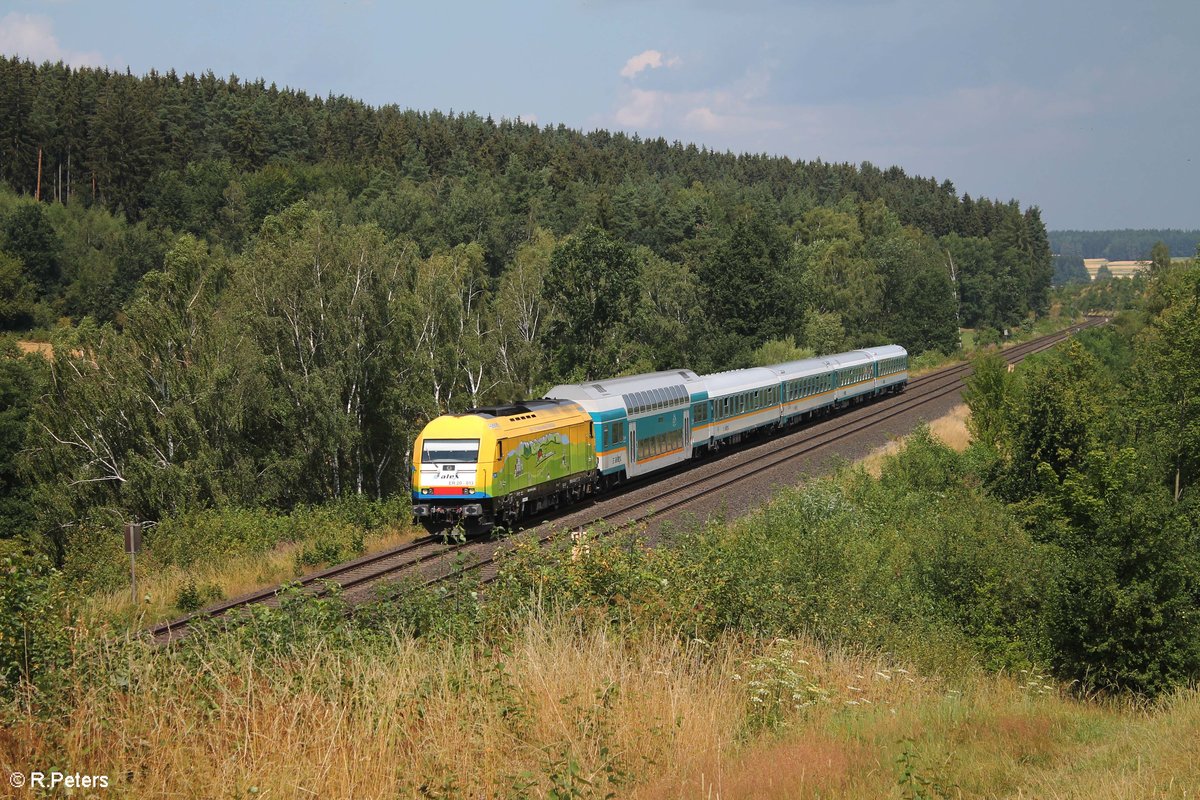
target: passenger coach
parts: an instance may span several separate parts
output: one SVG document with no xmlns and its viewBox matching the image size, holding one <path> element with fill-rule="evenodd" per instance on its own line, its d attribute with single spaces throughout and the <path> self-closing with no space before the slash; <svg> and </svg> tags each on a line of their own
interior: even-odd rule
<svg viewBox="0 0 1200 800">
<path fill-rule="evenodd" d="M 626 477 L 633 477 L 689 460 L 693 454 L 693 415 L 695 407 L 703 407 L 708 395 L 700 378 L 691 370 L 675 370 L 578 384 L 558 385 L 547 392 L 546 398 L 574 401 L 590 415 L 594 426 L 600 481 L 604 487 Z"/>
</svg>

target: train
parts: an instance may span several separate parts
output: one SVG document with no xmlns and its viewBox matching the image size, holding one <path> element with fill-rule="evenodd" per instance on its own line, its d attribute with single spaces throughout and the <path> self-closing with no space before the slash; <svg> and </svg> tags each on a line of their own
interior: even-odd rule
<svg viewBox="0 0 1200 800">
<path fill-rule="evenodd" d="M 908 352 L 899 345 L 884 345 L 773 365 L 699 375 L 687 368 L 555 386 L 539 399 L 470 409 L 463 413 L 442 415 L 428 422 L 414 443 L 411 479 L 414 520 L 433 534 L 458 529 L 467 535 L 483 534 L 498 528 L 511 529 L 523 518 L 582 501 L 626 481 L 650 476 L 752 437 L 775 432 L 886 394 L 902 392 L 908 381 Z"/>
</svg>

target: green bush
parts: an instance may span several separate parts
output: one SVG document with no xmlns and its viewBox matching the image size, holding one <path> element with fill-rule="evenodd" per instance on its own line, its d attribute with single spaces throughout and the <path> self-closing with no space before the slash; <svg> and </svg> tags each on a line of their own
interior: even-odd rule
<svg viewBox="0 0 1200 800">
<path fill-rule="evenodd" d="M 189 580 L 176 592 L 175 605 L 181 613 L 190 613 L 225 598 L 224 592 L 220 586 L 214 583 L 207 583 L 197 584 L 194 580 Z"/>
<path fill-rule="evenodd" d="M 364 548 L 364 529 L 339 519 L 328 513 L 310 513 L 302 515 L 293 515 L 291 520 L 293 540 L 307 542 L 295 556 L 295 569 L 297 576 L 312 567 L 342 562 L 361 554 Z"/>
<path fill-rule="evenodd" d="M 10 699 L 25 685 L 44 692 L 51 691 L 62 677 L 63 669 L 71 662 L 71 637 L 72 617 L 68 601 L 69 596 L 60 572 L 52 568 L 42 555 L 9 552 L 0 559 L 0 697 Z"/>
<path fill-rule="evenodd" d="M 942 491 L 961 484 L 964 474 L 961 457 L 934 437 L 928 425 L 922 423 L 908 438 L 905 445 L 897 454 L 885 461 L 881 474 L 881 482 L 884 487 L 898 494 L 907 489 L 918 491 Z"/>
<path fill-rule="evenodd" d="M 113 591 L 129 584 L 129 556 L 124 552 L 123 537 L 118 519 L 114 514 L 105 519 L 81 524 L 72 531 L 69 546 L 66 550 L 62 573 L 70 585 L 84 592 L 98 592 Z"/>
</svg>

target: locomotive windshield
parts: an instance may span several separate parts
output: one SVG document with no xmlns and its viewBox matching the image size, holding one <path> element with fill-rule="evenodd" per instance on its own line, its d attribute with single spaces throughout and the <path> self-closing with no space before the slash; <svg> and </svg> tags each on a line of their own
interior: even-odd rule
<svg viewBox="0 0 1200 800">
<path fill-rule="evenodd" d="M 476 463 L 478 459 L 479 439 L 439 439 L 437 440 L 424 440 L 421 459 L 423 463 Z"/>
</svg>

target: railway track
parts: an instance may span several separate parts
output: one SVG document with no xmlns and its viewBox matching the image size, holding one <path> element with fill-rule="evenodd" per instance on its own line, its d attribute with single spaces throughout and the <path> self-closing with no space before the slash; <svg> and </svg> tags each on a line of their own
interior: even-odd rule
<svg viewBox="0 0 1200 800">
<path fill-rule="evenodd" d="M 527 537 L 543 544 L 564 529 L 580 529 L 603 524 L 608 534 L 644 522 L 761 475 L 766 470 L 807 454 L 817 452 L 899 415 L 913 411 L 961 389 L 962 380 L 972 372 L 969 364 L 959 364 L 913 379 L 903 393 L 866 404 L 836 418 L 843 423 L 817 433 L 811 429 L 821 423 L 809 423 L 772 438 L 758 440 L 646 482 L 634 482 L 617 495 L 607 495 L 589 505 L 539 520 L 509 539 L 464 542 L 429 536 L 310 574 L 288 585 L 313 596 L 323 596 L 335 583 L 352 603 L 370 599 L 379 585 L 406 577 L 428 586 L 476 571 L 482 583 L 494 578 L 496 561 L 516 537 Z M 165 645 L 183 638 L 196 623 L 221 618 L 252 605 L 278 605 L 282 587 L 272 587 L 231 599 L 147 629 L 154 642 Z M 1062 331 L 1001 351 L 1010 364 L 1050 348 L 1079 331 L 1108 321 L 1103 318 L 1092 318 Z"/>
<path fill-rule="evenodd" d="M 813 435 L 808 426 L 737 451 L 719 460 L 722 470 L 672 487 L 671 477 L 693 473 L 696 468 L 688 468 L 647 485 L 653 488 L 648 496 L 638 496 L 615 511 L 565 527 L 565 519 L 558 519 L 527 532 L 543 544 L 568 527 L 581 530 L 603 524 L 606 535 L 637 525 L 723 491 L 742 482 L 760 477 L 764 471 L 801 456 L 821 450 L 892 418 L 911 411 L 960 390 L 963 379 L 973 371 L 969 364 L 959 364 L 923 376 L 910 382 L 904 393 L 861 406 L 856 417 L 836 417 L 845 423 Z M 1092 319 L 1054 334 L 1004 350 L 1002 354 L 1011 365 L 1052 347 L 1081 330 L 1103 324 L 1105 319 Z M 470 572 L 483 572 L 479 582 L 486 583 L 494 577 L 496 562 L 504 547 L 496 547 L 491 554 L 448 575 L 427 579 L 427 586 Z"/>
</svg>

